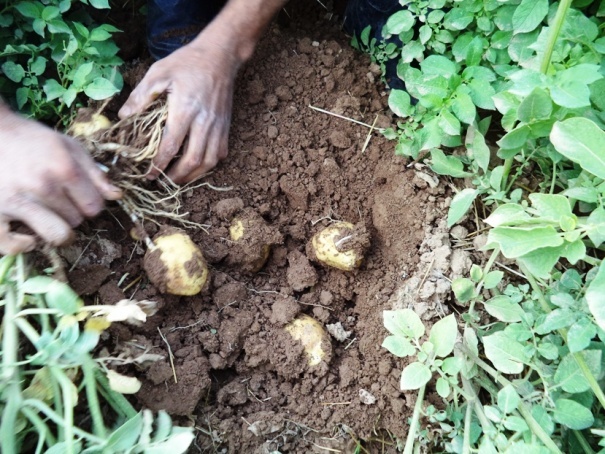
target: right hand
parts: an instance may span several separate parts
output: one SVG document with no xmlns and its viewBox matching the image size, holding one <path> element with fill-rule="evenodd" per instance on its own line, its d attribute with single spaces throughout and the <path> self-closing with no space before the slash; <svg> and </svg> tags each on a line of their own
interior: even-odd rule
<svg viewBox="0 0 605 454">
<path fill-rule="evenodd" d="M 104 207 L 104 199 L 113 200 L 121 198 L 121 191 L 109 183 L 105 175 L 75 140 L 54 131 L 47 127 L 21 117 L 11 112 L 4 106 L 0 107 L 0 254 L 11 255 L 32 250 L 36 245 L 36 237 L 10 231 L 10 221 L 19 221 L 31 228 L 43 241 L 56 246 L 67 242 L 73 235 L 72 229 L 81 223 L 84 218 L 96 216 Z"/>
</svg>

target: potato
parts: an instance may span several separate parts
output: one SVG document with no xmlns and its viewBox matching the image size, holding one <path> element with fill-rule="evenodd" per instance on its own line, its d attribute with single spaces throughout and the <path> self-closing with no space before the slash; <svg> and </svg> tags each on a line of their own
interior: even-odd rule
<svg viewBox="0 0 605 454">
<path fill-rule="evenodd" d="M 284 329 L 291 335 L 293 339 L 301 342 L 308 359 L 308 366 L 314 366 L 319 365 L 326 356 L 326 350 L 330 345 L 330 340 L 321 323 L 309 316 L 304 314 L 299 316 L 287 325 Z"/>
<path fill-rule="evenodd" d="M 187 296 L 194 295 L 200 292 L 206 283 L 208 275 L 208 268 L 204 256 L 188 235 L 178 229 L 171 228 L 159 233 L 153 240 L 155 247 L 149 249 L 144 258 L 144 268 L 151 282 L 163 293 Z"/>
<path fill-rule="evenodd" d="M 88 114 L 85 113 L 78 116 L 78 117 L 70 127 L 69 132 L 72 136 L 79 136 L 87 138 L 91 138 L 99 131 L 110 128 L 112 126 L 112 122 L 108 118 L 101 114 L 96 113 Z"/>
<path fill-rule="evenodd" d="M 322 230 L 313 237 L 311 243 L 312 258 L 328 266 L 347 271 L 351 271 L 359 267 L 363 260 L 365 251 L 369 245 L 369 235 L 363 226 L 357 227 L 348 222 L 341 221 L 330 225 Z"/>
<path fill-rule="evenodd" d="M 256 273 L 265 265 L 270 253 L 271 245 L 282 242 L 282 236 L 275 230 L 270 227 L 262 217 L 252 210 L 248 209 L 241 213 L 232 220 L 229 232 L 232 243 L 228 258 L 229 265 L 239 266 L 244 272 Z"/>
</svg>

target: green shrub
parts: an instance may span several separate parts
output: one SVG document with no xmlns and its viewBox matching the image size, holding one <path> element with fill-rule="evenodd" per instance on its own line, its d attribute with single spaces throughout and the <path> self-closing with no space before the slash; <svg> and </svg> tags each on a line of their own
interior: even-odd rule
<svg viewBox="0 0 605 454">
<path fill-rule="evenodd" d="M 118 48 L 112 39 L 112 34 L 120 30 L 108 24 L 95 25 L 87 11 L 90 6 L 97 8 L 109 8 L 107 0 L 84 0 L 73 2 L 69 0 L 31 0 L 18 2 L 5 2 L 5 7 L 0 13 L 0 54 L 2 74 L 0 78 L 0 94 L 16 109 L 31 117 L 44 120 L 68 122 L 74 107 L 85 103 L 83 94 L 97 101 L 112 96 L 121 90 L 123 81 L 118 69 L 122 61 L 117 55 Z"/>
</svg>

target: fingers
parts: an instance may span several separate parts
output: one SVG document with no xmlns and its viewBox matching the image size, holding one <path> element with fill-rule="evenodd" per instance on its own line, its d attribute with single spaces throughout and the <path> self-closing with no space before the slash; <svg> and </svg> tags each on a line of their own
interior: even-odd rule
<svg viewBox="0 0 605 454">
<path fill-rule="evenodd" d="M 168 177 L 174 182 L 178 184 L 182 183 L 191 173 L 201 167 L 207 154 L 206 147 L 209 134 L 212 123 L 208 121 L 204 121 L 206 116 L 198 115 L 192 125 L 189 133 L 187 149 L 181 158 L 173 165 L 168 173 Z"/>
<path fill-rule="evenodd" d="M 92 158 L 88 154 L 75 149 L 75 147 L 79 148 L 79 145 L 71 140 L 69 140 L 69 146 L 72 152 L 72 156 L 77 163 L 83 170 L 95 189 L 99 192 L 102 198 L 106 200 L 117 200 L 122 197 L 122 193 L 120 189 L 109 182 L 104 172 L 100 169 Z M 91 215 L 92 216 L 98 214 L 98 212 Z"/>
<path fill-rule="evenodd" d="M 141 82 L 131 94 L 118 113 L 118 116 L 123 119 L 131 115 L 142 111 L 154 101 L 157 97 L 168 89 L 170 81 L 161 77 L 155 75 L 161 71 L 153 64 Z"/>
<path fill-rule="evenodd" d="M 10 232 L 9 219 L 4 216 L 0 215 L 0 255 L 15 255 L 22 252 L 28 252 L 34 249 L 36 244 L 35 238 L 29 235 L 27 235 Z"/>
<path fill-rule="evenodd" d="M 189 168 L 188 174 L 180 179 L 178 183 L 180 184 L 189 183 L 198 179 L 211 170 L 217 165 L 219 161 L 227 157 L 228 151 L 228 135 L 229 123 L 223 123 L 223 128 L 214 128 L 213 132 L 209 135 L 203 160 L 201 165 L 196 168 Z"/>
<path fill-rule="evenodd" d="M 168 114 L 162 138 L 157 155 L 153 161 L 153 165 L 147 177 L 150 179 L 156 178 L 160 173 L 164 171 L 170 162 L 177 154 L 188 133 L 196 112 L 196 108 L 189 103 L 180 102 L 177 98 L 169 98 L 169 103 Z"/>
<path fill-rule="evenodd" d="M 27 225 L 46 242 L 54 246 L 60 245 L 69 241 L 73 237 L 73 232 L 69 224 L 58 214 L 51 209 L 26 197 L 21 197 L 18 204 L 12 207 L 8 207 L 3 215 L 0 215 L 0 237 L 4 234 L 4 238 L 17 238 L 16 234 L 9 232 L 8 220 L 13 220 L 20 221 Z M 22 234 L 20 241 L 24 241 Z"/>
</svg>

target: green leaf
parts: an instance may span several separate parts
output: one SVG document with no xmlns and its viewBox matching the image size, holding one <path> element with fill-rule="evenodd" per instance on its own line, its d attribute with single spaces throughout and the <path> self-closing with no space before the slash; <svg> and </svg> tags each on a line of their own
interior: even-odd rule
<svg viewBox="0 0 605 454">
<path fill-rule="evenodd" d="M 458 178 L 470 176 L 471 174 L 463 170 L 463 164 L 458 157 L 450 156 L 446 156 L 440 149 L 433 149 L 431 152 L 431 163 L 430 168 L 436 173 L 442 175 L 447 175 Z"/>
<path fill-rule="evenodd" d="M 529 198 L 532 204 L 532 210 L 536 216 L 559 223 L 560 219 L 564 217 L 569 217 L 573 216 L 570 203 L 566 196 L 559 195 L 534 193 L 529 195 Z"/>
<path fill-rule="evenodd" d="M 390 335 L 382 342 L 382 347 L 386 348 L 389 352 L 396 356 L 400 357 L 404 357 L 411 356 L 415 354 L 416 350 L 412 345 L 409 340 L 401 336 Z"/>
<path fill-rule="evenodd" d="M 448 58 L 441 55 L 429 55 L 420 65 L 422 72 L 425 76 L 442 76 L 448 79 L 458 73 L 457 64 Z"/>
<path fill-rule="evenodd" d="M 141 434 L 143 423 L 142 414 L 138 413 L 136 416 L 128 420 L 114 431 L 108 438 L 104 447 L 107 452 L 128 452 L 135 446 Z"/>
<path fill-rule="evenodd" d="M 448 218 L 447 223 L 449 228 L 456 223 L 464 216 L 471 206 L 479 193 L 476 189 L 466 188 L 456 194 L 452 200 L 448 213 Z"/>
<path fill-rule="evenodd" d="M 33 62 L 31 63 L 29 67 L 31 72 L 36 75 L 39 76 L 43 74 L 46 68 L 47 59 L 41 56 L 37 56 Z"/>
<path fill-rule="evenodd" d="M 511 431 L 516 432 L 525 432 L 529 430 L 529 428 L 527 424 L 523 418 L 519 416 L 513 415 L 509 415 L 503 420 L 503 424 L 505 428 Z"/>
<path fill-rule="evenodd" d="M 452 104 L 452 111 L 461 122 L 471 125 L 475 121 L 476 115 L 476 109 L 472 99 L 470 95 L 459 89 L 456 93 L 456 96 Z"/>
<path fill-rule="evenodd" d="M 100 100 L 108 98 L 116 94 L 120 91 L 114 84 L 107 79 L 101 77 L 97 77 L 88 85 L 84 89 L 84 93 L 89 97 L 94 100 Z"/>
<path fill-rule="evenodd" d="M 55 99 L 60 98 L 65 92 L 65 88 L 61 85 L 56 80 L 52 79 L 48 79 L 43 86 L 43 90 L 46 95 L 47 101 L 51 101 Z"/>
<path fill-rule="evenodd" d="M 428 383 L 432 376 L 430 369 L 425 364 L 418 362 L 414 362 L 405 367 L 401 375 L 400 388 L 402 391 L 411 390 L 415 390 L 420 388 Z"/>
<path fill-rule="evenodd" d="M 557 308 L 549 313 L 544 319 L 535 329 L 538 334 L 546 334 L 569 326 L 575 322 L 576 318 L 576 314 L 569 308 Z"/>
<path fill-rule="evenodd" d="M 587 220 L 587 234 L 590 239 L 593 243 L 595 247 L 599 247 L 605 240 L 605 209 L 599 206 L 590 214 Z"/>
<path fill-rule="evenodd" d="M 565 356 L 560 362 L 554 375 L 554 382 L 566 392 L 574 394 L 583 392 L 590 389 L 590 384 L 584 375 L 575 358 L 576 354 L 584 360 L 593 376 L 598 377 L 601 371 L 601 364 L 602 352 L 599 350 L 586 350 L 578 353 L 571 353 Z"/>
<path fill-rule="evenodd" d="M 524 147 L 529 137 L 531 131 L 528 125 L 521 124 L 503 136 L 497 143 L 502 149 L 509 150 L 518 149 Z"/>
<path fill-rule="evenodd" d="M 475 285 L 470 279 L 466 278 L 457 278 L 452 281 L 452 290 L 454 293 L 456 298 L 459 302 L 463 303 L 467 302 L 474 297 L 475 293 Z"/>
<path fill-rule="evenodd" d="M 29 96 L 32 91 L 31 88 L 27 87 L 20 87 L 15 92 L 17 104 L 17 107 L 20 111 L 29 100 Z"/>
<path fill-rule="evenodd" d="M 484 47 L 484 42 L 482 38 L 476 35 L 469 43 L 466 50 L 466 54 L 465 58 L 467 66 L 471 67 L 480 65 L 481 61 L 483 57 Z"/>
<path fill-rule="evenodd" d="M 455 357 L 449 357 L 443 360 L 443 363 L 441 369 L 443 372 L 449 375 L 454 376 L 459 373 L 462 368 L 464 364 L 463 359 L 460 357 L 453 356 Z"/>
<path fill-rule="evenodd" d="M 502 280 L 504 275 L 503 271 L 495 270 L 487 273 L 484 278 L 484 288 L 488 290 L 495 288 Z"/>
<path fill-rule="evenodd" d="M 594 418 L 590 410 L 582 405 L 572 400 L 560 398 L 555 403 L 555 410 L 553 414 L 555 421 L 573 430 L 582 430 L 591 427 L 594 422 Z"/>
<path fill-rule="evenodd" d="M 548 0 L 522 0 L 521 4 L 518 6 L 513 15 L 512 21 L 514 32 L 515 34 L 531 32 L 537 28 L 542 22 L 548 13 L 549 4 Z"/>
<path fill-rule="evenodd" d="M 485 219 L 485 222 L 492 227 L 496 227 L 509 225 L 522 224 L 531 219 L 531 217 L 520 204 L 506 204 L 505 205 L 501 205 L 492 212 L 489 217 Z"/>
<path fill-rule="evenodd" d="M 21 2 L 14 6 L 20 14 L 27 18 L 36 19 L 41 17 L 43 7 L 41 3 L 29 1 L 27 2 Z"/>
<path fill-rule="evenodd" d="M 65 92 L 62 96 L 62 101 L 67 105 L 65 106 L 70 107 L 72 105 L 76 98 L 79 92 L 79 90 L 73 86 L 73 83 Z"/>
<path fill-rule="evenodd" d="M 87 81 L 88 76 L 92 71 L 94 67 L 94 62 L 90 62 L 79 65 L 72 77 L 72 81 L 75 87 L 82 88 Z"/>
<path fill-rule="evenodd" d="M 445 135 L 455 136 L 460 135 L 461 125 L 458 119 L 447 109 L 443 109 L 439 116 L 439 125 Z"/>
<path fill-rule="evenodd" d="M 526 123 L 530 123 L 537 120 L 541 120 L 550 118 L 553 109 L 550 95 L 543 89 L 538 87 L 537 87 L 531 92 L 529 96 L 522 101 L 517 112 L 519 120 Z"/>
<path fill-rule="evenodd" d="M 48 292 L 50 288 L 54 285 L 55 280 L 47 276 L 35 276 L 27 279 L 24 283 L 22 287 L 22 291 L 27 294 L 42 294 Z"/>
<path fill-rule="evenodd" d="M 586 171 L 605 180 L 605 132 L 591 120 L 581 117 L 575 117 L 560 122 L 556 122 L 550 135 L 550 139 L 557 151 L 572 161 L 577 163 Z"/>
<path fill-rule="evenodd" d="M 547 247 L 535 250 L 516 259 L 525 265 L 534 276 L 545 279 L 549 278 L 554 267 L 564 252 L 564 247 L 563 245 L 555 247 Z"/>
<path fill-rule="evenodd" d="M 605 261 L 600 265 L 596 275 L 589 285 L 586 291 L 585 296 L 589 309 L 594 318 L 599 328 L 605 330 Z"/>
<path fill-rule="evenodd" d="M 446 357 L 452 353 L 458 333 L 456 320 L 454 314 L 450 314 L 435 323 L 431 329 L 429 340 L 434 346 L 434 352 L 437 357 Z"/>
<path fill-rule="evenodd" d="M 100 9 L 108 9 L 110 8 L 108 0 L 89 0 L 90 4 L 95 8 Z"/>
<path fill-rule="evenodd" d="M 63 315 L 72 315 L 78 312 L 79 309 L 83 306 L 83 302 L 79 297 L 67 284 L 54 280 L 45 293 L 45 300 L 49 308 L 58 309 Z"/>
<path fill-rule="evenodd" d="M 399 11 L 389 17 L 383 29 L 383 35 L 398 35 L 403 32 L 411 30 L 415 23 L 414 17 L 410 11 L 406 9 Z"/>
<path fill-rule="evenodd" d="M 547 411 L 543 406 L 539 405 L 534 405 L 531 410 L 532 415 L 536 421 L 544 430 L 549 435 L 553 433 L 554 429 L 554 423 L 551 417 Z"/>
<path fill-rule="evenodd" d="M 436 386 L 436 390 L 439 396 L 440 396 L 444 399 L 446 399 L 449 395 L 451 391 L 451 389 L 448 381 L 442 377 L 441 377 L 437 379 Z"/>
<path fill-rule="evenodd" d="M 523 318 L 524 312 L 518 303 L 514 303 L 509 296 L 503 295 L 498 295 L 484 302 L 485 310 L 493 317 L 501 321 L 509 323 L 521 322 Z"/>
<path fill-rule="evenodd" d="M 470 158 L 476 162 L 479 168 L 485 172 L 488 170 L 491 154 L 490 150 L 486 143 L 484 136 L 472 125 L 468 128 L 465 143 L 467 147 L 467 152 Z"/>
<path fill-rule="evenodd" d="M 511 413 L 516 410 L 521 400 L 520 397 L 512 385 L 513 384 L 508 384 L 499 391 L 497 395 L 497 403 L 500 410 L 505 414 Z"/>
<path fill-rule="evenodd" d="M 393 335 L 411 339 L 418 339 L 424 335 L 425 331 L 424 325 L 417 314 L 412 309 L 398 309 L 400 310 L 388 311 L 383 311 L 384 326 Z"/>
<path fill-rule="evenodd" d="M 597 328 L 588 317 L 584 317 L 575 322 L 568 330 L 567 341 L 567 345 L 571 353 L 580 352 L 586 349 L 590 344 L 590 343 L 597 333 Z"/>
<path fill-rule="evenodd" d="M 523 345 L 517 341 L 507 336 L 502 332 L 498 332 L 494 334 L 483 338 L 485 353 L 487 357 L 492 363 L 497 370 L 507 374 L 518 374 L 522 372 L 524 365 L 528 360 L 527 354 Z"/>
<path fill-rule="evenodd" d="M 535 250 L 547 247 L 554 247 L 562 245 L 564 240 L 553 227 L 549 226 L 523 227 L 497 227 L 489 231 L 487 244 L 492 245 L 496 242 L 500 247 L 501 251 L 506 258 L 515 258 L 523 256 Z"/>
<path fill-rule="evenodd" d="M 22 66 L 11 61 L 7 61 L 2 64 L 2 70 L 8 79 L 12 81 L 17 83 L 21 82 L 25 75 L 25 71 Z"/>
<path fill-rule="evenodd" d="M 111 33 L 100 27 L 96 27 L 98 28 L 93 29 L 90 33 L 89 39 L 92 41 L 103 41 L 107 40 L 111 37 Z"/>
<path fill-rule="evenodd" d="M 46 22 L 56 18 L 60 15 L 60 11 L 58 7 L 51 5 L 44 7 L 43 12 L 42 10 L 41 18 Z"/>
<path fill-rule="evenodd" d="M 560 106 L 572 109 L 586 107 L 590 106 L 590 90 L 587 85 L 576 81 L 567 81 L 559 83 L 550 87 L 551 96 L 554 103 Z"/>
<path fill-rule="evenodd" d="M 411 104 L 411 99 L 409 94 L 404 90 L 392 89 L 389 95 L 388 101 L 389 107 L 393 113 L 400 117 L 404 118 L 409 116 L 413 114 L 414 108 Z"/>
</svg>

